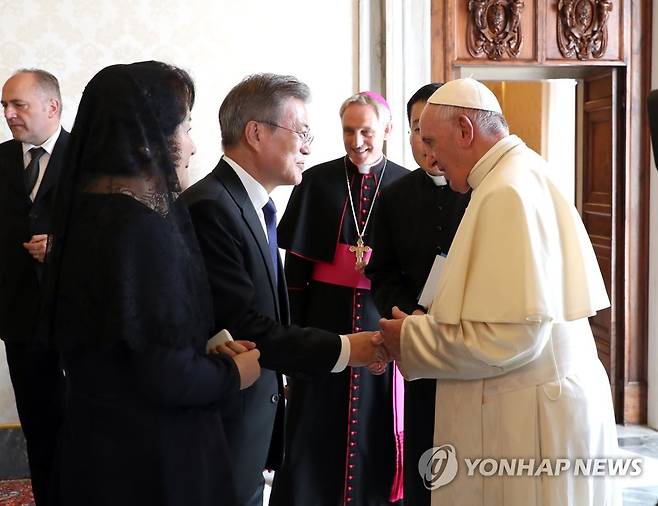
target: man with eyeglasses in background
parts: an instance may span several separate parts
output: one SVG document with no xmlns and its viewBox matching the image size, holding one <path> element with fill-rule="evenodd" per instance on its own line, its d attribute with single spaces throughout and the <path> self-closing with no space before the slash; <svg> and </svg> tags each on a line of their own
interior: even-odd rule
<svg viewBox="0 0 658 506">
<path fill-rule="evenodd" d="M 315 166 L 304 173 L 302 183 L 294 189 L 278 230 L 280 247 L 287 249 L 285 268 L 293 323 L 303 326 L 312 326 L 339 333 L 378 329 L 379 315 L 370 294 L 370 281 L 362 274 L 370 254 L 372 222 L 377 212 L 379 191 L 409 171 L 384 157 L 383 148 L 392 128 L 390 109 L 384 98 L 373 92 L 361 92 L 343 101 L 340 112 L 346 154 L 338 159 Z M 388 366 L 382 376 L 374 376 L 359 367 L 352 367 L 339 374 L 326 374 L 307 379 L 293 378 L 289 385 L 285 459 L 281 470 L 275 476 L 270 506 L 334 506 L 338 504 L 369 506 L 396 504 L 401 498 L 401 444 L 394 418 L 393 366 Z"/>
<path fill-rule="evenodd" d="M 381 359 L 372 344 L 373 331 L 346 335 L 290 325 L 287 294 L 283 269 L 278 253 L 276 231 L 276 209 L 269 195 L 278 185 L 299 184 L 312 139 L 308 125 L 306 104 L 310 98 L 309 87 L 294 77 L 267 73 L 248 76 L 231 90 L 220 107 L 219 116 L 224 156 L 210 174 L 183 193 L 182 199 L 189 209 L 204 259 L 213 297 L 216 332 L 226 328 L 235 339 L 253 341 L 260 351 L 261 376 L 251 387 L 240 392 L 238 397 L 227 400 L 221 412 L 232 458 L 240 506 L 263 506 L 264 468 L 277 470 L 282 459 L 284 407 L 281 372 L 290 375 L 308 375 L 343 371 L 349 365 L 368 365 Z M 232 342 L 223 351 L 242 352 L 249 343 Z"/>
</svg>

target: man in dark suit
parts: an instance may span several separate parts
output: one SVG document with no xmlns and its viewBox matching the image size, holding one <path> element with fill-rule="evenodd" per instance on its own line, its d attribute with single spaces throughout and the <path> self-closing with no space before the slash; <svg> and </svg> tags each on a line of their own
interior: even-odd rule
<svg viewBox="0 0 658 506">
<path fill-rule="evenodd" d="M 263 468 L 276 469 L 282 460 L 283 418 L 282 378 L 276 371 L 292 375 L 342 371 L 348 365 L 368 365 L 376 359 L 370 332 L 342 336 L 320 330 L 290 325 L 286 284 L 276 242 L 276 210 L 268 194 L 279 185 L 299 183 L 312 138 L 309 131 L 306 106 L 310 93 L 307 86 L 293 77 L 270 74 L 256 74 L 245 79 L 231 90 L 220 107 L 219 115 L 224 155 L 213 171 L 182 195 L 189 209 L 205 261 L 213 294 L 216 330 L 226 328 L 235 338 L 254 341 L 261 352 L 262 375 L 253 386 L 241 392 L 239 401 L 227 408 L 225 427 L 234 463 L 239 499 L 242 505 L 263 505 Z"/>
<path fill-rule="evenodd" d="M 365 273 L 371 279 L 373 296 L 377 308 L 384 317 L 391 318 L 391 309 L 396 306 L 406 313 L 420 314 L 426 311 L 419 303 L 419 298 L 433 263 L 437 255 L 446 256 L 470 198 L 470 193 L 462 194 L 451 190 L 439 166 L 428 163 L 422 141 L 419 124 L 420 116 L 430 96 L 441 86 L 437 82 L 422 87 L 412 96 L 407 105 L 412 153 L 420 168 L 397 180 L 382 191 L 379 211 L 374 220 L 373 252 Z M 404 472 L 405 503 L 419 506 L 430 505 L 430 491 L 425 488 L 418 470 L 418 461 L 423 452 L 433 446 L 434 414 L 436 380 L 423 379 L 405 383 Z"/>
<path fill-rule="evenodd" d="M 56 442 L 60 425 L 63 379 L 57 352 L 47 346 L 35 344 L 34 339 L 44 258 L 58 178 L 69 134 L 60 127 L 61 99 L 57 78 L 42 69 L 19 70 L 2 86 L 2 104 L 5 117 L 14 139 L 0 144 L 0 336 L 5 342 L 9 370 L 21 425 L 25 436 L 35 501 L 38 506 L 51 504 L 48 496 L 52 485 Z"/>
</svg>

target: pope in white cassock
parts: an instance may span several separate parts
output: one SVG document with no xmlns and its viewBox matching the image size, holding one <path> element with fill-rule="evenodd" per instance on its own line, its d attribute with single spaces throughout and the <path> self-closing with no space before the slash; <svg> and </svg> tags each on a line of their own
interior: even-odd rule
<svg viewBox="0 0 658 506">
<path fill-rule="evenodd" d="M 421 134 L 429 157 L 443 168 L 452 188 L 463 193 L 473 188 L 471 200 L 453 242 L 427 315 L 409 316 L 397 311 L 394 320 L 382 320 L 382 340 L 408 380 L 437 377 L 434 447 L 450 443 L 455 449 L 459 470 L 454 480 L 432 492 L 432 505 L 486 506 L 603 506 L 615 503 L 610 479 L 574 475 L 575 458 L 614 457 L 617 449 L 615 423 L 608 379 L 597 353 L 587 317 L 610 305 L 594 252 L 578 213 L 555 186 L 546 162 L 509 131 L 497 100 L 490 90 L 472 78 L 446 82 L 429 100 L 420 120 Z M 570 459 L 571 468 L 552 477 L 546 468 L 535 477 L 522 470 L 523 476 L 484 476 L 477 470 L 469 477 L 465 459 L 535 459 L 535 472 L 542 459 Z"/>
</svg>

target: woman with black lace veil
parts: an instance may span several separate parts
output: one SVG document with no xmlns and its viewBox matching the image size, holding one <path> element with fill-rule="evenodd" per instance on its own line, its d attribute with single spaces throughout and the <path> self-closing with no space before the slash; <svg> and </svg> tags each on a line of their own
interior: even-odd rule
<svg viewBox="0 0 658 506">
<path fill-rule="evenodd" d="M 54 304 L 50 311 L 51 333 L 61 350 L 67 383 L 67 413 L 62 445 L 60 503 L 68 506 L 121 505 L 235 505 L 231 468 L 219 410 L 225 398 L 254 382 L 259 373 L 258 352 L 235 345 L 233 357 L 205 354 L 213 323 L 210 295 L 203 263 L 185 207 L 176 203 L 194 145 L 189 136 L 190 110 L 194 100 L 194 86 L 187 72 L 157 61 L 107 67 L 93 78 L 84 91 L 73 128 L 55 216 L 55 231 L 49 258 L 49 286 Z"/>
</svg>

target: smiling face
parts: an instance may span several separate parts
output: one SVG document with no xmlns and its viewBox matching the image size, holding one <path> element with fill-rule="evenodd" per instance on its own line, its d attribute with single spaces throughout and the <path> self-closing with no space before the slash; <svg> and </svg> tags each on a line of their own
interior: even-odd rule
<svg viewBox="0 0 658 506">
<path fill-rule="evenodd" d="M 59 103 L 57 99 L 51 98 L 38 86 L 35 76 L 28 72 L 22 72 L 11 77 L 3 86 L 1 102 L 4 110 L 4 115 L 14 139 L 33 145 L 40 145 L 48 139 L 56 130 L 59 124 Z"/>
<path fill-rule="evenodd" d="M 296 98 L 288 98 L 284 103 L 277 123 L 280 127 L 266 125 L 262 130 L 263 138 L 262 165 L 265 169 L 262 176 L 265 180 L 261 182 L 265 188 L 270 190 L 280 185 L 295 185 L 301 182 L 306 157 L 310 154 L 310 147 L 297 132 L 305 132 L 309 131 L 307 106 L 304 102 Z"/>
<path fill-rule="evenodd" d="M 351 104 L 344 110 L 341 118 L 344 144 L 346 152 L 351 161 L 357 166 L 372 165 L 379 161 L 383 154 L 384 141 L 388 139 L 390 131 L 390 123 L 382 122 L 378 117 L 374 107 L 369 105 Z"/>
<path fill-rule="evenodd" d="M 196 152 L 196 147 L 190 135 L 191 125 L 190 126 L 191 118 L 189 111 L 183 122 L 178 125 L 174 134 L 174 143 L 177 151 L 175 157 L 176 167 L 176 171 L 182 191 L 189 187 L 189 174 L 188 169 L 191 156 Z"/>
</svg>

